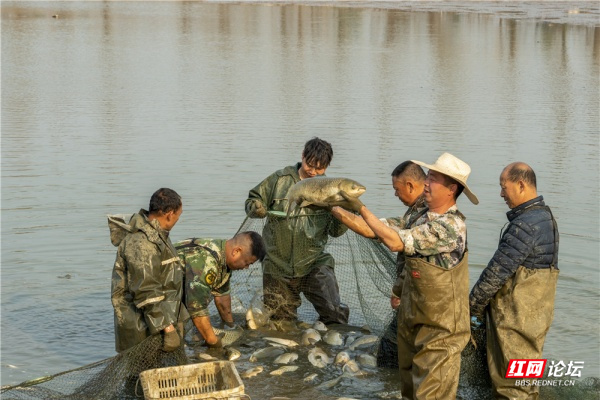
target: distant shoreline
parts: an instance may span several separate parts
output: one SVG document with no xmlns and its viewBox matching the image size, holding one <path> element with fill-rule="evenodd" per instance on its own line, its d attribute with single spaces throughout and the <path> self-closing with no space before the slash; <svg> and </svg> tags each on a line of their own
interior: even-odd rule
<svg viewBox="0 0 600 400">
<path fill-rule="evenodd" d="M 466 0 L 462 1 L 426 0 L 409 1 L 391 0 L 378 1 L 374 0 L 191 0 L 203 3 L 212 4 L 283 6 L 295 5 L 300 6 L 306 6 L 385 9 L 406 12 L 451 12 L 465 14 L 477 14 L 488 15 L 503 19 L 522 21 L 532 21 L 553 24 L 566 24 L 575 26 L 600 27 L 600 1 L 557 1 L 553 0 L 521 1 L 502 0 L 494 1 Z M 91 0 L 36 1 L 32 0 L 15 0 L 11 1 L 3 1 L 0 8 L 7 11 L 13 8 L 39 8 L 35 5 L 48 4 L 54 4 L 83 3 Z M 129 2 L 165 1 L 163 0 L 125 0 Z M 108 2 L 118 2 L 124 0 L 108 0 Z M 174 3 L 180 0 L 166 0 Z M 7 17 L 3 11 L 3 18 Z"/>
</svg>

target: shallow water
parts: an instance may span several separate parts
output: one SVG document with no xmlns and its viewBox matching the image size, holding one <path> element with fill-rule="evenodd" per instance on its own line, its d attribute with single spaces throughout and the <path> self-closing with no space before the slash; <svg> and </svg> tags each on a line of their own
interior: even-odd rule
<svg viewBox="0 0 600 400">
<path fill-rule="evenodd" d="M 368 188 L 362 200 L 381 217 L 405 212 L 391 190 L 390 171 L 407 158 L 433 162 L 442 151 L 449 151 L 468 162 L 473 170 L 468 183 L 482 202 L 476 207 L 461 198 L 458 205 L 468 218 L 471 285 L 494 252 L 507 209 L 499 195 L 498 176 L 505 164 L 518 160 L 530 163 L 537 173 L 539 190 L 556 216 L 561 234 L 560 269 L 554 323 L 547 338 L 544 357 L 585 362 L 583 376 L 600 377 L 599 317 L 599 124 L 600 28 L 582 24 L 557 24 L 468 12 L 437 12 L 362 8 L 162 2 L 116 2 L 2 3 L 2 159 L 1 382 L 3 386 L 81 366 L 114 355 L 110 279 L 115 250 L 109 242 L 105 214 L 135 212 L 146 205 L 152 192 L 162 186 L 175 188 L 184 198 L 184 214 L 172 234 L 175 239 L 197 236 L 229 237 L 244 219 L 243 204 L 249 189 L 273 171 L 298 161 L 304 142 L 315 135 L 330 141 L 336 153 L 328 175 L 353 177 Z M 346 382 L 349 396 L 361 383 Z M 287 389 L 300 393 L 302 385 Z"/>
</svg>

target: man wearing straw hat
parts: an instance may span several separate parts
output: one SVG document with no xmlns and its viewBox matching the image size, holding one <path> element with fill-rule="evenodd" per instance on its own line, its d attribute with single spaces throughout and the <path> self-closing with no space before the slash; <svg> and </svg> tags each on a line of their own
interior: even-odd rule
<svg viewBox="0 0 600 400">
<path fill-rule="evenodd" d="M 404 280 L 399 279 L 392 289 L 394 295 L 400 297 L 400 308 L 398 316 L 398 347 L 401 390 L 403 399 L 452 399 L 456 397 L 460 368 L 461 352 L 470 338 L 467 235 L 465 218 L 456 206 L 456 199 L 463 192 L 473 204 L 478 204 L 478 200 L 466 184 L 471 169 L 465 162 L 448 153 L 444 153 L 432 165 L 417 161 L 412 162 L 429 169 L 425 182 L 424 195 L 427 207 L 410 228 L 397 230 L 387 226 L 368 210 L 360 200 L 343 195 L 347 201 L 343 208 L 359 213 L 375 234 L 391 251 L 401 252 L 406 256 Z"/>
</svg>

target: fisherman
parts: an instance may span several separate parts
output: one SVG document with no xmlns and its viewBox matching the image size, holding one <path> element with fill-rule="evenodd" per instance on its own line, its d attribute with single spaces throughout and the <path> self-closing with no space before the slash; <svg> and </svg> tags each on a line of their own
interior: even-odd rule
<svg viewBox="0 0 600 400">
<path fill-rule="evenodd" d="M 258 233 L 251 231 L 245 231 L 237 234 L 229 240 L 191 238 L 176 243 L 175 246 L 181 259 L 185 264 L 185 303 L 195 326 L 204 339 L 207 347 L 222 347 L 221 338 L 216 335 L 211 324 L 208 307 L 213 297 L 219 314 L 224 325 L 233 329 L 237 327 L 234 322 L 231 310 L 230 279 L 232 271 L 245 269 L 258 260 L 263 261 L 266 251 L 262 237 Z"/>
<path fill-rule="evenodd" d="M 515 380 L 505 378 L 510 359 L 541 359 L 545 338 L 553 319 L 555 294 L 559 272 L 558 263 L 559 236 L 556 222 L 550 209 L 537 194 L 535 173 L 530 166 L 522 162 L 514 162 L 505 167 L 500 176 L 500 195 L 511 210 L 507 212 L 508 226 L 502 232 L 498 248 L 471 291 L 470 306 L 472 328 L 477 329 L 485 322 L 487 341 L 487 360 L 496 398 L 525 399 L 538 399 L 539 386 L 515 386 Z"/>
<path fill-rule="evenodd" d="M 183 332 L 183 322 L 189 318 L 188 312 L 182 302 L 183 288 L 183 266 L 169 238 L 169 233 L 179 219 L 182 212 L 182 202 L 180 197 L 173 189 L 161 188 L 152 195 L 148 211 L 142 209 L 130 219 L 127 225 L 124 220 L 117 221 L 108 217 L 111 228 L 111 240 L 118 248 L 112 276 L 111 298 L 114 310 L 115 336 L 116 352 L 122 352 L 141 342 L 149 336 L 161 334 L 163 338 L 163 350 L 169 352 L 179 349 Z M 180 332 L 175 328 L 179 324 Z"/>
<path fill-rule="evenodd" d="M 392 171 L 392 185 L 396 197 L 408 208 L 402 217 L 382 218 L 381 221 L 387 226 L 397 231 L 410 228 L 426 207 L 426 203 L 423 194 L 425 174 L 420 166 L 411 161 L 404 161 Z M 391 308 L 395 310 L 394 315 L 379 344 L 377 355 L 377 363 L 378 367 L 398 368 L 398 348 L 396 343 L 397 331 L 397 317 L 400 298 L 392 292 L 390 300 Z M 375 234 L 365 222 L 361 216 L 347 211 L 340 207 L 333 207 L 332 214 L 355 232 L 367 238 L 376 238 Z M 403 280 L 405 259 L 405 254 L 400 251 L 397 255 L 397 277 Z M 402 287 L 398 285 L 397 291 L 401 293 Z"/>
<path fill-rule="evenodd" d="M 324 175 L 333 157 L 333 151 L 330 143 L 316 137 L 306 142 L 301 158 L 301 162 L 274 172 L 251 190 L 245 204 L 246 214 L 252 218 L 267 218 L 263 234 L 267 249 L 267 254 L 263 263 L 263 284 L 264 302 L 271 315 L 271 320 L 283 329 L 294 328 L 297 317 L 297 309 L 301 304 L 300 293 L 304 293 L 305 297 L 312 303 L 319 315 L 319 320 L 326 324 L 338 323 L 344 324 L 348 323 L 349 308 L 340 301 L 339 289 L 334 270 L 335 262 L 333 257 L 324 251 L 329 236 L 338 237 L 345 233 L 347 228 L 333 217 L 326 209 L 316 209 L 305 207 L 286 218 L 290 188 L 296 183 L 302 180 Z"/>
<path fill-rule="evenodd" d="M 348 202 L 343 207 L 360 215 L 378 238 L 392 251 L 397 251 L 405 255 L 404 277 L 400 276 L 393 288 L 393 294 L 400 298 L 398 317 L 398 346 L 401 392 L 404 399 L 456 399 L 460 368 L 461 352 L 470 337 L 468 309 L 468 267 L 467 236 L 465 218 L 456 206 L 456 200 L 463 191 L 472 203 L 478 204 L 478 200 L 465 183 L 472 169 L 465 162 L 448 153 L 443 153 L 432 166 L 417 160 L 413 162 L 429 169 L 426 179 L 423 194 L 428 206 L 409 229 L 396 230 L 380 221 L 359 199 L 343 195 Z"/>
</svg>

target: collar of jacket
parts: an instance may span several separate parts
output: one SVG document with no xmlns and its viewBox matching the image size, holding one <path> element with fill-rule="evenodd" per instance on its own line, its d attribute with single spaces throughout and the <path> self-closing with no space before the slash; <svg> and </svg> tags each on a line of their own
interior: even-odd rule
<svg viewBox="0 0 600 400">
<path fill-rule="evenodd" d="M 139 219 L 134 216 L 133 220 L 135 220 L 133 227 L 137 230 L 142 231 L 147 236 L 148 240 L 152 242 L 160 245 L 164 242 L 166 242 L 169 236 L 169 232 L 161 228 L 158 220 L 154 220 L 150 221 L 148 218 L 149 212 L 141 208 L 138 214 L 140 217 Z"/>
<path fill-rule="evenodd" d="M 299 162 L 294 165 L 289 166 L 284 168 L 278 172 L 279 176 L 283 176 L 287 175 L 291 176 L 294 180 L 296 182 L 300 181 L 299 170 L 301 166 L 301 162 Z"/>
<path fill-rule="evenodd" d="M 543 196 L 539 196 L 522 204 L 512 209 L 507 212 L 507 217 L 509 221 L 511 221 L 526 211 L 533 206 L 546 206 L 543 200 Z"/>
</svg>

